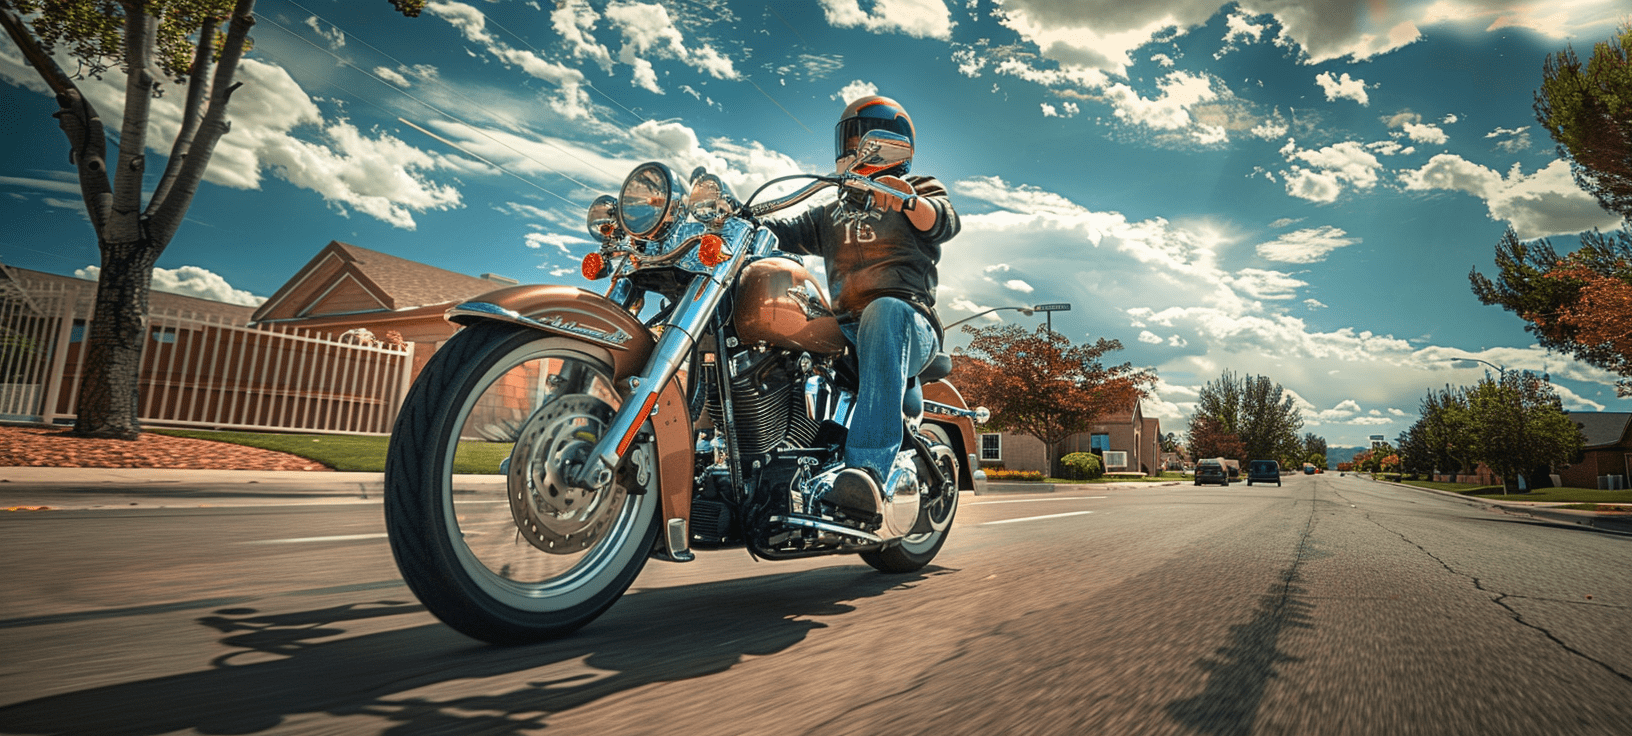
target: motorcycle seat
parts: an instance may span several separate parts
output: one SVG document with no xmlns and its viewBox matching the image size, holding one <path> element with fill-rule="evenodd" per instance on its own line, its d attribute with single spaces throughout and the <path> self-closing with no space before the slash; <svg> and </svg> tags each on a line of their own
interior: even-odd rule
<svg viewBox="0 0 1632 736">
<path fill-rule="evenodd" d="M 950 355 L 944 352 L 937 352 L 922 371 L 916 376 L 920 382 L 927 383 L 939 380 L 949 375 L 953 367 Z"/>
</svg>

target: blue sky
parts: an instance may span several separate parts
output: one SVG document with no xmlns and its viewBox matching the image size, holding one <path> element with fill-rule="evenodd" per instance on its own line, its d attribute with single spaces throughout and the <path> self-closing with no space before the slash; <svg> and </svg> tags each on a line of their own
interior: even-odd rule
<svg viewBox="0 0 1632 736">
<path fill-rule="evenodd" d="M 420 19 L 401 18 L 384 2 L 259 0 L 255 42 L 230 109 L 234 123 L 182 228 L 159 262 L 161 288 L 252 303 L 269 295 L 332 238 L 471 275 L 490 272 L 530 282 L 583 283 L 576 264 L 591 245 L 582 228 L 584 207 L 644 160 L 715 170 L 743 196 L 773 176 L 831 169 L 831 128 L 847 99 L 877 91 L 905 104 L 919 131 L 914 171 L 946 181 L 965 225 L 942 259 L 939 309 L 948 323 L 990 307 L 1071 302 L 1052 324 L 1076 342 L 1110 336 L 1126 346 L 1118 358 L 1155 369 L 1161 380 L 1145 408 L 1169 431 L 1183 431 L 1200 387 L 1226 369 L 1272 377 L 1297 397 L 1308 430 L 1344 446 L 1407 428 L 1426 389 L 1475 382 L 1484 372 L 1447 361 L 1460 355 L 1550 373 L 1568 409 L 1630 411 L 1607 373 L 1539 349 L 1513 314 L 1477 303 L 1467 286 L 1469 269 L 1493 273 L 1493 247 L 1506 227 L 1570 250 L 1579 232 L 1621 224 L 1576 188 L 1530 109 L 1544 55 L 1569 43 L 1585 53 L 1626 17 L 1619 0 L 1520 3 L 1509 0 L 1271 0 L 1267 2 L 1015 0 L 821 0 L 775 4 L 707 0 L 430 3 Z M 0 182 L 0 261 L 57 274 L 88 273 L 99 261 L 49 95 L 9 41 L 0 42 L 0 130 L 7 144 Z M 116 136 L 122 79 L 84 84 Z M 156 106 L 153 159 L 165 155 L 179 91 Z M 976 324 L 1042 320 L 1002 310 Z"/>
</svg>

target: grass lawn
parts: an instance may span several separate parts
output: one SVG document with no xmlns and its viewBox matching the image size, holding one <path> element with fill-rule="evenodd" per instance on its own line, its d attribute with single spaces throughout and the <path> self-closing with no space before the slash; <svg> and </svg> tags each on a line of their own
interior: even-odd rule
<svg viewBox="0 0 1632 736">
<path fill-rule="evenodd" d="M 154 429 L 148 431 L 174 436 L 230 443 L 287 453 L 319 462 L 338 471 L 383 472 L 390 437 L 380 436 L 286 434 L 228 431 Z M 510 452 L 512 444 L 465 441 L 456 456 L 454 472 L 458 474 L 484 473 L 496 474 L 499 464 Z"/>
<path fill-rule="evenodd" d="M 1156 476 L 1130 477 L 1119 477 L 1107 476 L 1092 480 L 1079 480 L 1049 477 L 1037 482 L 1053 484 L 1100 484 L 1118 482 L 1166 482 L 1183 480 L 1189 477 L 1177 472 L 1166 472 Z M 1000 482 L 1013 482 L 1005 480 Z"/>
<path fill-rule="evenodd" d="M 1574 488 L 1555 488 L 1535 489 L 1528 493 L 1503 495 L 1501 486 L 1491 486 L 1424 481 L 1403 481 L 1408 485 L 1447 491 L 1486 499 L 1562 503 L 1632 503 L 1632 490 L 1605 490 Z"/>
</svg>

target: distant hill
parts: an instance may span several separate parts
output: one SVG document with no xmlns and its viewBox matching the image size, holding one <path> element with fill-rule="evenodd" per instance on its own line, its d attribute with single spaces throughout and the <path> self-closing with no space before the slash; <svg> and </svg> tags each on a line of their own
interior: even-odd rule
<svg viewBox="0 0 1632 736">
<path fill-rule="evenodd" d="M 1354 456 L 1360 452 L 1369 449 L 1369 445 L 1364 447 L 1328 447 L 1327 456 L 1328 468 L 1335 468 L 1338 463 L 1343 463 L 1352 462 Z"/>
</svg>

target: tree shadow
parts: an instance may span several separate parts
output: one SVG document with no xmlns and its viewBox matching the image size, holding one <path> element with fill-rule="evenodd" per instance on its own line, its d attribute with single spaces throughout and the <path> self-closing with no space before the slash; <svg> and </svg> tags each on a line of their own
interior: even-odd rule
<svg viewBox="0 0 1632 736">
<path fill-rule="evenodd" d="M 227 635 L 220 642 L 237 650 L 215 658 L 207 670 L 80 690 L 0 707 L 0 732 L 11 734 L 159 734 L 192 729 L 205 734 L 250 734 L 274 728 L 295 714 L 324 713 L 337 716 L 367 716 L 395 723 L 389 734 L 511 733 L 543 727 L 546 717 L 641 685 L 699 677 L 730 669 L 748 656 L 772 654 L 789 648 L 825 624 L 815 619 L 854 611 L 846 602 L 880 595 L 946 570 L 932 567 L 913 575 L 883 575 L 862 566 L 844 566 L 728 581 L 648 590 L 628 595 L 589 627 L 558 641 L 524 647 L 492 648 L 438 623 L 326 641 L 346 632 L 345 625 L 425 610 L 414 603 L 384 600 L 279 614 L 238 607 L 214 611 L 196 622 Z"/>
<path fill-rule="evenodd" d="M 1197 732 L 1225 736 L 1245 735 L 1251 732 L 1270 680 L 1278 677 L 1278 664 L 1301 661 L 1284 653 L 1279 646 L 1280 635 L 1288 628 L 1312 628 L 1309 620 L 1314 604 L 1299 598 L 1308 592 L 1297 584 L 1297 569 L 1296 565 L 1283 572 L 1283 580 L 1261 597 L 1255 614 L 1249 621 L 1230 627 L 1231 644 L 1215 651 L 1216 656 L 1200 659 L 1196 666 L 1208 673 L 1206 686 L 1198 696 L 1170 703 L 1166 709 L 1171 718 Z"/>
</svg>

